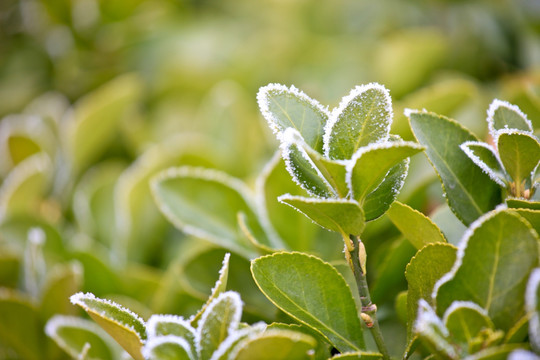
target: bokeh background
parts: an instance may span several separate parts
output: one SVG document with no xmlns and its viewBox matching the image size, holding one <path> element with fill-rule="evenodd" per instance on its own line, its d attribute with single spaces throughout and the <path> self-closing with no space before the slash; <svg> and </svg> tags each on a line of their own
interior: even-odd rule
<svg viewBox="0 0 540 360">
<path fill-rule="evenodd" d="M 402 110 L 406 108 L 424 108 L 458 120 L 484 140 L 486 135 L 486 109 L 495 97 L 517 104 L 540 129 L 540 2 L 535 0 L 378 0 L 1 0 L 0 5 L 0 285 L 0 314 L 19 313 L 34 319 L 31 358 L 62 358 L 60 350 L 42 333 L 43 326 L 53 314 L 76 312 L 66 299 L 80 289 L 120 302 L 146 317 L 155 312 L 190 315 L 206 300 L 226 250 L 202 239 L 187 236 L 167 222 L 157 210 L 147 182 L 158 171 L 173 165 L 194 165 L 215 168 L 239 178 L 254 189 L 257 177 L 278 146 L 259 112 L 256 100 L 257 89 L 269 83 L 293 84 L 332 109 L 356 85 L 377 81 L 390 89 L 395 113 L 393 132 L 409 140 L 412 136 Z M 396 354 L 405 337 L 394 307 L 397 294 L 407 286 L 402 272 L 415 251 L 384 218 L 369 225 L 364 238 L 370 257 L 372 291 L 385 331 L 395 335 Z M 292 226 L 276 215 L 272 220 L 293 249 L 311 252 L 333 262 L 341 258 L 341 240 L 270 200 L 294 187 L 292 183 L 267 190 L 269 214 L 285 213 Z M 423 156 L 416 156 L 400 199 L 434 218 L 456 243 L 462 230 L 445 207 L 437 177 Z M 243 295 L 246 321 L 283 319 L 282 315 L 261 295 L 250 278 L 248 259 L 233 254 L 230 287 Z M 0 358 L 30 358 L 19 353 L 17 341 L 0 336 Z M 28 334 L 28 329 L 0 323 L 0 332 Z M 283 178 L 277 172 L 271 180 L 282 185 Z M 13 313 L 13 304 L 26 304 Z"/>
</svg>

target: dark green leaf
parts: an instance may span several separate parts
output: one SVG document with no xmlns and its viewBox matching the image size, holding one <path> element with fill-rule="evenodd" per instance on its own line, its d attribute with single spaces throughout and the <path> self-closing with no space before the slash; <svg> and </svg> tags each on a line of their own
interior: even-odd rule
<svg viewBox="0 0 540 360">
<path fill-rule="evenodd" d="M 479 167 L 495 182 L 501 186 L 506 187 L 506 177 L 505 172 L 492 147 L 485 143 L 473 141 L 468 141 L 460 145 L 461 148 L 474 163 Z"/>
<path fill-rule="evenodd" d="M 313 256 L 300 253 L 276 253 L 252 261 L 252 274 L 261 291 L 277 306 L 289 315 L 319 332 L 332 344 L 341 351 L 358 351 L 364 347 L 361 324 L 357 316 L 350 316 L 358 313 L 350 289 L 343 278 L 334 267 Z"/>
<path fill-rule="evenodd" d="M 536 168 L 540 160 L 540 144 L 534 136 L 525 133 L 511 132 L 505 132 L 501 131 L 498 137 L 497 146 L 501 161 L 506 171 L 515 183 L 515 186 L 522 186 L 525 181 L 527 186 L 533 177 L 532 173 Z M 517 196 L 521 196 L 520 192 Z"/>
<path fill-rule="evenodd" d="M 469 224 L 501 202 L 501 189 L 497 184 L 489 180 L 489 176 L 482 171 L 459 147 L 463 143 L 469 141 L 478 141 L 475 136 L 455 121 L 432 113 L 411 111 L 409 115 L 411 127 L 418 141 L 426 147 L 426 154 L 439 175 L 450 207 L 453 211 L 465 224 Z"/>
</svg>

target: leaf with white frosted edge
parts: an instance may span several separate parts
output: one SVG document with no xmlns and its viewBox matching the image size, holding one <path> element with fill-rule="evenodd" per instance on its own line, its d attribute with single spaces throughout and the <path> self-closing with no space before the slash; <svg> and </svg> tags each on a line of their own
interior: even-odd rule
<svg viewBox="0 0 540 360">
<path fill-rule="evenodd" d="M 528 187 L 534 172 L 540 161 L 540 144 L 534 136 L 525 133 L 513 131 L 501 130 L 497 142 L 497 147 L 501 161 L 506 171 L 510 176 L 514 182 L 521 184 L 524 182 Z"/>
<path fill-rule="evenodd" d="M 407 304 L 407 317 L 409 320 L 407 326 L 409 342 L 412 341 L 413 335 L 412 331 L 414 320 L 417 316 L 418 304 L 421 299 L 433 306 L 435 305 L 431 295 L 434 287 L 437 281 L 452 268 L 456 258 L 456 249 L 452 244 L 442 243 L 434 243 L 427 245 L 418 251 L 407 266 L 405 274 L 408 283 Z"/>
<path fill-rule="evenodd" d="M 377 188 L 381 184 L 389 170 L 405 159 L 425 149 L 421 145 L 411 142 L 395 141 L 389 142 L 377 143 L 360 148 L 352 157 L 351 161 L 347 166 L 347 175 L 346 179 L 353 198 L 362 204 L 366 196 Z"/>
<path fill-rule="evenodd" d="M 111 340 L 107 333 L 94 322 L 73 316 L 55 315 L 46 323 L 45 330 L 46 335 L 55 341 L 57 345 L 73 358 L 78 359 L 86 351 L 85 359 L 92 360 L 113 360 L 119 357 L 121 350 L 119 346 Z"/>
<path fill-rule="evenodd" d="M 499 209 L 484 215 L 471 225 L 458 246 L 457 260 L 449 273 L 443 276 L 435 285 L 433 295 L 437 304 L 437 312 L 442 314 L 454 300 L 473 301 L 486 310 L 497 328 L 505 331 L 512 327 L 523 315 L 524 295 L 527 280 L 531 271 L 538 263 L 538 235 L 524 219 L 510 210 Z"/>
<path fill-rule="evenodd" d="M 506 185 L 506 179 L 505 172 L 499 159 L 493 148 L 486 143 L 474 141 L 467 141 L 460 145 L 461 148 L 473 162 L 485 172 L 490 178 L 492 180 L 504 188 Z"/>
<path fill-rule="evenodd" d="M 337 191 L 322 173 L 321 168 L 324 169 L 320 162 L 316 165 L 317 157 L 313 155 L 311 157 L 309 153 L 314 153 L 302 139 L 298 131 L 292 128 L 288 128 L 283 133 L 281 139 L 281 145 L 282 155 L 288 171 L 296 183 L 305 190 L 312 195 L 325 198 L 333 197 L 337 197 Z"/>
<path fill-rule="evenodd" d="M 330 358 L 333 360 L 364 360 L 362 359 L 369 360 L 377 360 L 382 359 L 382 354 L 374 352 L 367 352 L 362 351 L 358 352 L 348 352 L 336 355 Z"/>
<path fill-rule="evenodd" d="M 463 143 L 469 141 L 479 141 L 474 135 L 454 120 L 432 113 L 409 110 L 405 114 L 409 117 L 411 128 L 415 136 L 420 143 L 426 147 L 425 153 L 439 175 L 449 206 L 459 219 L 467 225 L 471 223 L 483 214 L 495 208 L 501 201 L 501 188 L 488 177 L 459 147 Z"/>
<path fill-rule="evenodd" d="M 270 84 L 261 88 L 257 94 L 257 98 L 260 110 L 274 132 L 280 138 L 283 131 L 288 128 L 292 128 L 296 129 L 313 149 L 321 153 L 323 148 L 323 128 L 327 122 L 329 115 L 328 110 L 315 100 L 311 98 L 293 86 L 289 88 L 283 85 L 277 84 Z"/>
<path fill-rule="evenodd" d="M 250 360 L 254 359 L 263 360 L 306 360 L 313 359 L 317 345 L 316 340 L 312 337 L 303 333 L 289 330 L 269 330 L 248 338 L 239 343 L 231 353 L 230 359 L 241 360 Z"/>
<path fill-rule="evenodd" d="M 189 321 L 192 326 L 196 327 L 199 321 L 203 314 L 211 303 L 215 299 L 222 293 L 226 292 L 229 271 L 230 253 L 226 253 L 223 260 L 221 270 L 220 268 L 218 279 L 215 284 L 206 302 L 203 306 Z"/>
<path fill-rule="evenodd" d="M 343 98 L 339 106 L 333 110 L 324 130 L 324 153 L 327 158 L 335 160 L 349 160 L 357 150 L 366 145 L 387 140 L 393 118 L 391 99 L 388 91 L 384 86 L 374 83 L 355 87 L 348 95 Z"/>
<path fill-rule="evenodd" d="M 432 222 L 427 216 L 403 203 L 396 201 L 392 205 L 387 212 L 388 217 L 392 222 L 411 243 L 419 250 L 429 243 L 444 242 L 447 242 L 437 225 Z"/>
<path fill-rule="evenodd" d="M 146 360 L 195 360 L 196 358 L 192 353 L 188 342 L 183 338 L 173 335 L 166 335 L 153 338 L 148 340 L 143 349 L 143 355 Z"/>
<path fill-rule="evenodd" d="M 364 215 L 362 210 L 358 203 L 352 200 L 342 199 L 316 199 L 290 195 L 286 194 L 279 197 L 279 201 L 296 209 L 317 224 L 326 229 L 337 232 L 348 239 L 348 235 L 360 235 L 365 227 Z"/>
<path fill-rule="evenodd" d="M 0 337 L 2 345 L 7 346 L 15 351 L 19 358 L 30 360 L 38 360 L 43 358 L 44 338 L 42 324 L 37 310 L 31 300 L 24 294 L 4 288 L 0 288 Z"/>
<path fill-rule="evenodd" d="M 356 315 L 357 309 L 350 289 L 342 275 L 331 265 L 314 256 L 296 252 L 290 253 L 280 252 L 253 260 L 251 266 L 251 272 L 258 286 L 268 299 L 284 312 L 300 322 L 316 331 L 341 352 L 362 350 L 365 346 L 360 321 Z"/>
<path fill-rule="evenodd" d="M 147 320 L 146 329 L 148 338 L 148 342 L 156 338 L 172 335 L 182 338 L 189 344 L 189 349 L 191 354 L 196 354 L 196 349 L 195 344 L 196 330 L 191 325 L 189 321 L 182 318 L 183 317 L 172 315 L 153 315 Z"/>
<path fill-rule="evenodd" d="M 128 74 L 117 77 L 79 100 L 74 105 L 72 111 L 68 113 L 66 124 L 62 129 L 68 156 L 75 172 L 83 169 L 103 153 L 114 138 L 119 121 L 130 111 L 139 99 L 142 89 L 142 84 L 139 78 L 133 74 Z"/>
<path fill-rule="evenodd" d="M 490 105 L 487 112 L 487 120 L 489 132 L 495 140 L 498 136 L 498 131 L 505 129 L 510 129 L 519 130 L 532 133 L 533 129 L 531 121 L 527 117 L 517 106 L 501 100 L 495 99 Z"/>
<path fill-rule="evenodd" d="M 259 322 L 245 328 L 240 329 L 235 331 L 231 334 L 221 343 L 216 351 L 212 355 L 211 360 L 227 360 L 231 358 L 230 354 L 231 354 L 237 345 L 244 340 L 253 338 L 263 332 L 267 329 L 267 325 L 263 322 Z"/>
<path fill-rule="evenodd" d="M 475 337 L 479 335 L 482 330 L 495 328 L 485 309 L 470 301 L 454 301 L 445 312 L 443 318 L 443 322 L 454 340 L 462 343 L 467 344 Z"/>
<path fill-rule="evenodd" d="M 419 300 L 418 312 L 418 316 L 414 324 L 414 333 L 418 334 L 424 345 L 433 353 L 444 359 L 458 359 L 460 357 L 456 350 L 449 341 L 449 333 L 441 319 L 437 315 L 431 306 L 423 299 Z"/>
<path fill-rule="evenodd" d="M 368 194 L 363 203 L 364 216 L 367 221 L 375 220 L 384 214 L 397 197 L 403 186 L 408 173 L 409 168 L 410 158 L 407 158 L 390 169 L 382 182 L 375 190 Z"/>
<path fill-rule="evenodd" d="M 245 214 L 250 229 L 261 244 L 272 247 L 256 215 L 251 192 L 244 183 L 222 172 L 215 170 L 184 166 L 165 170 L 154 177 L 151 182 L 152 193 L 160 210 L 171 223 L 184 232 L 207 240 L 249 258 L 253 256 L 255 251 L 245 236 L 239 228 L 237 215 L 240 211 Z"/>
<path fill-rule="evenodd" d="M 200 359 L 210 359 L 213 353 L 218 349 L 220 345 L 225 339 L 236 331 L 240 322 L 243 304 L 238 293 L 232 291 L 228 291 L 221 294 L 215 299 L 210 304 L 206 309 L 199 322 L 196 334 L 196 348 Z"/>
<path fill-rule="evenodd" d="M 525 296 L 525 308 L 530 317 L 529 322 L 529 338 L 532 348 L 536 351 L 540 351 L 540 301 L 538 301 L 540 297 L 540 268 L 537 268 L 532 271 L 528 281 Z"/>
<path fill-rule="evenodd" d="M 112 337 L 136 360 L 143 360 L 141 350 L 146 339 L 146 324 L 139 316 L 118 304 L 108 300 L 98 298 L 90 293 L 78 293 L 70 297 L 72 303 L 81 307 L 89 314 L 91 318 L 95 321 Z"/>
<path fill-rule="evenodd" d="M 48 156 L 44 153 L 38 153 L 27 158 L 16 166 L 8 175 L 4 180 L 0 189 L 0 221 L 19 215 L 23 215 L 34 214 L 39 215 L 38 211 L 40 203 L 46 194 L 50 183 L 52 165 Z"/>
</svg>

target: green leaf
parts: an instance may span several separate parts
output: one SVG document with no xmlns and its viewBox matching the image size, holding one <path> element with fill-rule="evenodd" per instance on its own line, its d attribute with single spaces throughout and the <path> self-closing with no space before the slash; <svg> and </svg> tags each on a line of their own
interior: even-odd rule
<svg viewBox="0 0 540 360">
<path fill-rule="evenodd" d="M 527 283 L 525 298 L 525 307 L 527 312 L 530 317 L 529 322 L 529 340 L 533 349 L 537 352 L 540 350 L 540 285 L 540 268 L 537 268 L 532 271 Z"/>
<path fill-rule="evenodd" d="M 2 249 L 0 256 L 0 287 L 15 288 L 18 283 L 21 264 L 21 260 L 19 256 L 6 250 Z"/>
<path fill-rule="evenodd" d="M 41 298 L 40 311 L 43 319 L 47 319 L 56 314 L 69 314 L 73 313 L 74 307 L 70 304 L 69 299 L 70 295 L 80 290 L 83 278 L 83 270 L 79 262 L 72 263 L 63 265 L 56 265 L 50 272 L 44 285 Z"/>
<path fill-rule="evenodd" d="M 411 127 L 418 141 L 426 147 L 425 151 L 430 161 L 438 173 L 443 185 L 447 200 L 451 209 L 461 221 L 468 225 L 482 215 L 495 207 L 501 200 L 501 189 L 497 184 L 489 180 L 489 176 L 482 171 L 459 147 L 463 143 L 469 141 L 478 141 L 474 135 L 453 120 L 432 113 L 413 111 L 408 112 Z"/>
<path fill-rule="evenodd" d="M 250 360 L 254 359 L 265 360 L 307 360 L 313 358 L 317 344 L 314 338 L 308 335 L 299 332 L 287 330 L 270 330 L 259 334 L 253 338 L 249 338 L 241 342 L 231 354 L 230 358 L 237 360 Z"/>
<path fill-rule="evenodd" d="M 212 301 L 218 297 L 222 293 L 224 293 L 227 287 L 227 283 L 229 272 L 229 265 L 230 255 L 228 252 L 223 259 L 222 266 L 219 272 L 219 276 L 206 302 L 203 306 L 191 320 L 190 318 L 190 322 L 192 326 L 196 327 L 201 317 L 208 307 Z"/>
<path fill-rule="evenodd" d="M 112 360 L 120 357 L 121 350 L 100 327 L 91 321 L 71 316 L 56 315 L 47 322 L 45 329 L 45 333 L 56 342 L 56 344 L 74 359 L 79 359 L 84 352 L 87 351 L 84 359 L 93 360 Z"/>
<path fill-rule="evenodd" d="M 351 161 L 347 167 L 347 181 L 353 198 L 362 204 L 366 196 L 377 188 L 384 179 L 389 170 L 405 159 L 421 151 L 424 147 L 412 142 L 395 141 L 375 144 L 361 148 L 353 155 Z"/>
<path fill-rule="evenodd" d="M 146 330 L 144 321 L 131 311 L 113 302 L 107 300 L 96 298 L 93 294 L 89 293 L 85 294 L 81 293 L 77 293 L 70 298 L 72 303 L 81 307 L 89 314 L 91 318 L 95 321 L 112 337 L 136 360 L 144 360 L 141 352 L 144 340 L 146 339 Z"/>
<path fill-rule="evenodd" d="M 260 110 L 274 132 L 280 137 L 280 134 L 288 128 L 295 128 L 302 136 L 308 145 L 312 147 L 316 152 L 322 153 L 323 145 L 323 128 L 327 121 L 329 116 L 328 111 L 317 102 L 293 86 L 289 88 L 285 86 L 277 84 L 269 84 L 259 90 L 257 97 Z"/>
<path fill-rule="evenodd" d="M 324 153 L 327 158 L 335 160 L 349 160 L 357 150 L 369 144 L 387 140 L 393 116 L 391 100 L 388 90 L 379 84 L 373 83 L 354 88 L 348 95 L 343 98 L 338 108 L 334 109 L 325 128 L 324 141 Z"/>
<path fill-rule="evenodd" d="M 517 215 L 505 210 L 496 210 L 483 216 L 471 226 L 459 246 L 457 261 L 451 271 L 438 281 L 433 292 L 436 294 L 437 311 L 442 314 L 454 300 L 472 301 L 486 310 L 498 329 L 507 330 L 523 316 L 523 309 L 525 285 L 530 272 L 538 263 L 538 235 L 531 229 L 530 225 Z"/>
<path fill-rule="evenodd" d="M 213 170 L 189 167 L 181 167 L 168 169 L 154 177 L 151 184 L 154 197 L 161 212 L 178 228 L 187 233 L 207 240 L 231 250 L 248 258 L 254 256 L 254 251 L 239 227 L 237 215 L 240 211 L 245 214 L 248 224 L 254 235 L 262 244 L 269 245 L 265 234 L 253 209 L 251 194 L 246 185 L 239 180 L 232 178 L 224 173 Z"/>
<path fill-rule="evenodd" d="M 433 309 L 424 299 L 420 299 L 418 306 L 418 316 L 415 322 L 413 331 L 417 334 L 424 344 L 437 359 L 457 359 L 462 358 L 460 355 L 451 343 L 449 337 L 449 333 L 442 321 L 437 315 Z"/>
<path fill-rule="evenodd" d="M 192 355 L 188 342 L 184 339 L 180 337 L 172 335 L 167 335 L 150 339 L 145 345 L 143 349 L 144 358 L 148 360 L 193 360 L 197 359 Z"/>
<path fill-rule="evenodd" d="M 419 250 L 429 243 L 446 242 L 446 240 L 437 225 L 436 225 L 425 215 L 405 204 L 395 201 L 386 213 L 393 223 L 410 242 Z"/>
<path fill-rule="evenodd" d="M 52 165 L 48 156 L 44 153 L 38 153 L 27 158 L 15 167 L 4 180 L 0 189 L 0 221 L 6 221 L 6 219 L 24 215 L 40 215 L 39 208 L 48 190 L 51 176 L 51 169 Z"/>
<path fill-rule="evenodd" d="M 504 343 L 521 343 L 527 338 L 528 334 L 529 318 L 530 316 L 526 313 L 519 321 L 515 323 L 513 327 L 509 329 L 505 336 Z"/>
<path fill-rule="evenodd" d="M 118 77 L 79 100 L 75 105 L 65 128 L 65 135 L 67 150 L 75 172 L 78 172 L 86 167 L 103 153 L 114 139 L 118 124 L 128 113 L 139 99 L 142 89 L 141 81 L 134 74 L 129 74 Z"/>
<path fill-rule="evenodd" d="M 482 330 L 489 329 L 494 329 L 494 325 L 485 310 L 474 303 L 469 301 L 455 301 L 446 311 L 443 317 L 443 322 L 454 340 L 468 345 L 473 339 L 479 335 Z"/>
<path fill-rule="evenodd" d="M 532 132 L 533 130 L 531 122 L 527 118 L 527 117 L 518 107 L 507 102 L 496 99 L 489 106 L 487 119 L 489 131 L 493 138 L 497 138 L 498 131 L 506 129 L 520 130 L 527 132 Z"/>
<path fill-rule="evenodd" d="M 188 349 L 191 354 L 196 354 L 196 349 L 195 344 L 196 330 L 191 325 L 189 321 L 185 320 L 181 317 L 173 315 L 152 315 L 149 319 L 146 326 L 148 341 L 157 338 L 170 335 L 176 336 L 186 340 L 189 345 Z"/>
<path fill-rule="evenodd" d="M 35 360 L 42 359 L 43 353 L 44 340 L 42 325 L 39 319 L 39 315 L 32 303 L 21 294 L 4 288 L 0 288 L 0 344 L 11 347 L 22 359 Z"/>
<path fill-rule="evenodd" d="M 382 354 L 373 352 L 368 352 L 361 351 L 357 352 L 349 352 L 336 355 L 331 358 L 333 360 L 365 360 L 363 359 L 370 360 L 368 359 L 377 360 L 382 359 Z"/>
<path fill-rule="evenodd" d="M 360 235 L 365 227 L 363 212 L 358 203 L 352 200 L 340 199 L 318 199 L 287 195 L 283 195 L 278 198 L 279 201 L 291 206 L 299 211 L 319 225 L 329 230 L 337 232 L 346 237 L 350 234 L 355 235 Z"/>
<path fill-rule="evenodd" d="M 408 173 L 410 159 L 407 158 L 390 169 L 383 181 L 377 188 L 366 197 L 363 204 L 364 216 L 367 221 L 375 220 L 384 214 L 397 197 L 403 186 Z"/>
<path fill-rule="evenodd" d="M 291 175 L 294 181 L 301 187 L 309 193 L 314 196 L 326 198 L 333 197 L 337 197 L 337 191 L 325 177 L 321 171 L 324 167 L 318 167 L 313 160 L 318 160 L 315 156 L 310 157 L 309 152 L 313 153 L 313 150 L 309 151 L 307 145 L 303 142 L 298 133 L 295 129 L 289 128 L 283 134 L 281 147 L 284 160 L 288 171 Z M 319 160 L 319 166 L 323 164 Z"/>
<path fill-rule="evenodd" d="M 450 244 L 444 243 L 432 243 L 421 249 L 411 260 L 406 269 L 405 274 L 408 284 L 407 306 L 408 330 L 409 342 L 412 337 L 412 328 L 414 321 L 417 317 L 418 305 L 421 298 L 433 307 L 434 303 L 432 296 L 433 289 L 437 281 L 452 268 L 456 258 L 456 248 Z"/>
<path fill-rule="evenodd" d="M 506 203 L 509 208 L 521 209 L 540 210 L 540 202 L 523 200 L 524 199 L 509 198 L 507 200 L 506 198 Z"/>
<path fill-rule="evenodd" d="M 514 351 L 523 347 L 523 344 L 504 344 L 498 346 L 486 348 L 474 354 L 467 357 L 467 360 L 503 360 L 510 359 L 508 356 Z M 519 358 L 522 360 L 526 360 L 527 359 Z"/>
<path fill-rule="evenodd" d="M 231 355 L 238 347 L 242 347 L 241 343 L 247 339 L 252 339 L 260 334 L 266 330 L 267 328 L 266 324 L 259 322 L 252 326 L 248 326 L 233 332 L 228 336 L 226 340 L 221 343 L 216 351 L 212 355 L 211 360 L 227 360 L 233 358 Z"/>
<path fill-rule="evenodd" d="M 473 162 L 485 172 L 494 182 L 503 187 L 506 187 L 506 177 L 505 172 L 499 160 L 492 147 L 486 143 L 473 141 L 468 141 L 460 145 L 461 148 Z"/>
<path fill-rule="evenodd" d="M 251 271 L 256 282 L 261 290 L 276 306 L 295 319 L 321 333 L 331 344 L 341 351 L 357 351 L 364 348 L 364 343 L 361 324 L 357 316 L 351 316 L 351 314 L 358 314 L 351 291 L 344 279 L 331 265 L 315 257 L 301 253 L 282 253 L 261 257 L 252 261 Z"/>
<path fill-rule="evenodd" d="M 210 359 L 212 355 L 218 348 L 223 341 L 237 329 L 239 324 L 242 313 L 242 302 L 238 293 L 232 291 L 228 291 L 221 294 L 215 299 L 211 303 L 206 309 L 201 318 L 198 325 L 196 338 L 198 342 L 196 345 L 200 359 Z"/>
<path fill-rule="evenodd" d="M 507 132 L 501 129 L 497 142 L 497 147 L 501 161 L 506 171 L 516 184 L 516 187 L 524 182 L 528 185 L 532 178 L 532 173 L 536 168 L 540 160 L 540 144 L 534 136 L 525 133 L 513 132 Z"/>
</svg>

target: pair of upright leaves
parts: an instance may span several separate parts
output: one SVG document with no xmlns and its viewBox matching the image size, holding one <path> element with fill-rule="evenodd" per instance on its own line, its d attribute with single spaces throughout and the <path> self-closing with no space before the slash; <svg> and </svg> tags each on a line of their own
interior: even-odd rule
<svg viewBox="0 0 540 360">
<path fill-rule="evenodd" d="M 418 144 L 403 141 L 389 133 L 393 117 L 391 101 L 388 91 L 382 85 L 372 84 L 357 87 L 341 100 L 340 105 L 331 112 L 296 88 L 275 84 L 271 84 L 259 90 L 258 100 L 261 111 L 281 143 L 282 154 L 291 175 L 298 185 L 310 194 L 311 198 L 287 195 L 280 196 L 279 200 L 297 209 L 323 227 L 345 235 L 361 235 L 366 222 L 382 215 L 394 200 L 402 185 L 408 169 L 408 158 L 423 149 Z"/>
<path fill-rule="evenodd" d="M 483 214 L 493 209 L 502 202 L 501 188 L 505 189 L 508 197 L 531 198 L 535 191 L 536 172 L 540 159 L 540 144 L 534 134 L 531 123 L 523 113 L 515 106 L 503 101 L 495 100 L 489 107 L 487 120 L 490 133 L 494 146 L 480 141 L 469 131 L 453 120 L 425 111 L 407 111 L 411 127 L 418 141 L 426 147 L 426 154 L 440 176 L 449 206 L 464 224 L 469 225 Z"/>
<path fill-rule="evenodd" d="M 207 302 L 197 314 L 188 319 L 172 315 L 154 315 L 146 322 L 133 312 L 113 302 L 97 298 L 93 295 L 80 293 L 73 295 L 71 299 L 73 303 L 80 306 L 135 360 L 151 359 L 156 360 L 183 359 L 187 360 L 270 359 L 312 359 L 318 342 L 312 336 L 285 326 L 266 329 L 266 324 L 258 323 L 251 326 L 240 322 L 243 305 L 239 295 L 235 292 L 226 290 L 230 256 L 226 255 L 218 280 Z M 109 342 L 101 329 L 97 328 L 89 321 L 63 316 L 56 316 L 47 325 L 46 332 L 71 356 L 84 359 L 117 359 L 120 351 L 118 346 Z"/>
</svg>

